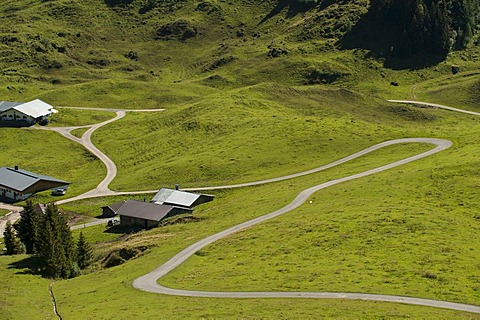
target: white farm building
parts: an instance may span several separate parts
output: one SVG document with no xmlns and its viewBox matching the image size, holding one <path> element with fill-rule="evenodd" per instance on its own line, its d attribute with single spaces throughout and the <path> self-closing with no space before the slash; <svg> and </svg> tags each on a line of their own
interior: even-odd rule
<svg viewBox="0 0 480 320">
<path fill-rule="evenodd" d="M 25 103 L 12 102 L 4 101 L 0 101 L 0 126 L 10 126 L 15 127 L 30 126 L 36 123 L 44 124 L 48 123 L 47 117 L 57 112 L 52 106 L 38 99 Z"/>
</svg>

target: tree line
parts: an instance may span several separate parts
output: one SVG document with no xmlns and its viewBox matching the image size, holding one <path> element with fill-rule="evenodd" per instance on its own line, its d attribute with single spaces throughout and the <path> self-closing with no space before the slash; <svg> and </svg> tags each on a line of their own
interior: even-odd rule
<svg viewBox="0 0 480 320">
<path fill-rule="evenodd" d="M 81 231 L 78 241 L 74 242 L 66 216 L 58 210 L 57 206 L 53 204 L 48 204 L 44 214 L 35 211 L 32 202 L 28 200 L 21 214 L 21 218 L 14 228 L 8 221 L 4 234 L 4 241 L 6 250 L 6 254 L 16 254 L 25 253 L 33 255 L 37 257 L 39 262 L 37 271 L 45 277 L 54 278 L 71 278 L 76 276 L 91 263 L 93 256 L 91 247 Z"/>
<path fill-rule="evenodd" d="M 391 53 L 398 56 L 408 56 L 416 54 L 425 54 L 446 55 L 452 50 L 463 49 L 471 42 L 480 22 L 480 1 L 476 0 L 371 0 L 370 9 L 370 14 L 378 24 L 378 26 L 392 30 L 398 36 Z"/>
</svg>

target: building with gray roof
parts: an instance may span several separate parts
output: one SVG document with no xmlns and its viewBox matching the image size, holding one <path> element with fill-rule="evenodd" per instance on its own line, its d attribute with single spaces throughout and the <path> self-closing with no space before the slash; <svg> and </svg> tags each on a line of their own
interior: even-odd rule
<svg viewBox="0 0 480 320">
<path fill-rule="evenodd" d="M 20 169 L 16 166 L 14 168 L 6 167 L 0 167 L 0 201 L 7 202 L 16 202 L 24 200 L 33 194 L 39 192 L 51 189 L 62 187 L 66 188 L 70 183 L 56 178 L 31 172 L 26 170 Z"/>
<path fill-rule="evenodd" d="M 121 201 L 110 205 L 104 206 L 102 208 L 102 213 L 101 217 L 105 217 L 103 218 L 109 217 L 113 217 L 116 215 L 117 215 L 118 210 L 124 205 L 126 201 L 124 200 Z"/>
<path fill-rule="evenodd" d="M 16 106 L 22 104 L 18 102 L 2 101 L 0 101 L 0 112 L 2 112 L 10 109 Z"/>
<path fill-rule="evenodd" d="M 157 227 L 162 220 L 183 213 L 192 213 L 194 206 L 213 200 L 213 196 L 193 193 L 163 188 L 156 194 L 150 202 L 132 200 L 122 201 L 106 206 L 102 207 L 102 217 L 109 217 L 120 216 L 120 225 L 128 227 L 132 227 L 136 226 L 147 229 Z"/>
<path fill-rule="evenodd" d="M 191 209 L 175 207 L 176 206 L 162 205 L 134 200 L 128 200 L 121 205 L 121 206 L 116 212 L 120 217 L 120 225 L 130 227 L 136 226 L 147 229 L 157 227 L 162 220 L 183 213 L 192 213 Z"/>
<path fill-rule="evenodd" d="M 151 200 L 152 203 L 168 205 L 177 206 L 187 208 L 192 208 L 200 204 L 208 202 L 213 200 L 214 196 L 210 195 L 200 194 L 170 189 L 166 188 L 162 188 Z"/>
<path fill-rule="evenodd" d="M 38 99 L 26 103 L 22 103 L 5 101 L 0 101 L 0 125 L 5 126 L 21 127 L 22 126 L 30 126 L 36 123 L 48 123 L 47 117 L 57 112 L 52 106 Z"/>
</svg>

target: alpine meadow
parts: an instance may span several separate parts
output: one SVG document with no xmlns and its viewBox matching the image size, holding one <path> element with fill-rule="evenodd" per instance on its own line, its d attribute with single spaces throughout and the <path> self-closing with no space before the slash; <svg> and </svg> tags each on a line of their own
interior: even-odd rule
<svg viewBox="0 0 480 320">
<path fill-rule="evenodd" d="M 476 242 L 480 229 L 480 0 L 1 0 L 0 11 L 0 166 L 26 170 L 69 183 L 66 187 L 31 193 L 28 200 L 16 199 L 22 190 L 12 189 L 15 201 L 0 203 L 0 279 L 0 319 L 480 319 L 480 245 Z M 39 99 L 56 109 L 47 122 L 26 127 L 8 126 L 7 106 Z M 208 197 L 211 201 L 179 206 L 165 200 L 154 202 L 162 188 L 184 200 L 188 197 Z M 147 220 L 141 210 L 126 213 L 126 203 L 154 211 Z M 0 200 L 10 191 L 0 172 Z M 150 226 L 160 207 L 180 212 L 164 214 Z"/>
</svg>

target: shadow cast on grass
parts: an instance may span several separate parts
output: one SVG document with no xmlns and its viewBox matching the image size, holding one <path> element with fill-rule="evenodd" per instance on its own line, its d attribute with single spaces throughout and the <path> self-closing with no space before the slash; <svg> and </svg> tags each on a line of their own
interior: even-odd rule
<svg viewBox="0 0 480 320">
<path fill-rule="evenodd" d="M 39 274 L 39 272 L 40 258 L 36 256 L 29 256 L 24 259 L 10 263 L 8 266 L 8 269 L 16 269 L 20 270 L 16 274 Z"/>
<path fill-rule="evenodd" d="M 111 227 L 108 227 L 104 232 L 103 230 L 104 233 L 123 234 L 127 234 L 134 233 L 138 232 L 142 230 L 142 228 L 138 226 L 129 226 L 115 225 Z"/>
<path fill-rule="evenodd" d="M 277 4 L 258 24 L 259 26 L 275 16 L 281 13 L 284 9 L 288 8 L 287 15 L 286 13 L 286 18 L 293 18 L 298 14 L 309 10 L 318 5 L 314 3 L 311 4 L 307 3 L 293 2 L 290 0 L 279 0 Z M 335 1 L 333 0 L 328 0 L 324 1 L 321 1 L 321 6 L 325 6 L 325 3 L 330 3 Z"/>
<path fill-rule="evenodd" d="M 368 12 L 337 42 L 338 47 L 345 50 L 360 49 L 365 49 L 371 52 L 366 56 L 384 60 L 384 67 L 394 70 L 415 70 L 435 66 L 446 59 L 446 54 L 436 54 L 429 49 L 406 44 L 404 39 L 402 39 L 402 31 L 397 25 L 381 19 Z"/>
<path fill-rule="evenodd" d="M 184 215 L 175 216 L 161 221 L 156 228 L 160 228 L 164 226 L 189 223 L 198 222 L 202 220 L 202 218 L 196 217 L 189 214 Z M 119 224 L 109 227 L 103 232 L 105 233 L 122 234 L 126 235 L 139 232 L 146 229 L 143 227 L 138 225 L 132 226 L 123 226 Z M 151 229 L 156 227 L 152 227 Z"/>
</svg>

